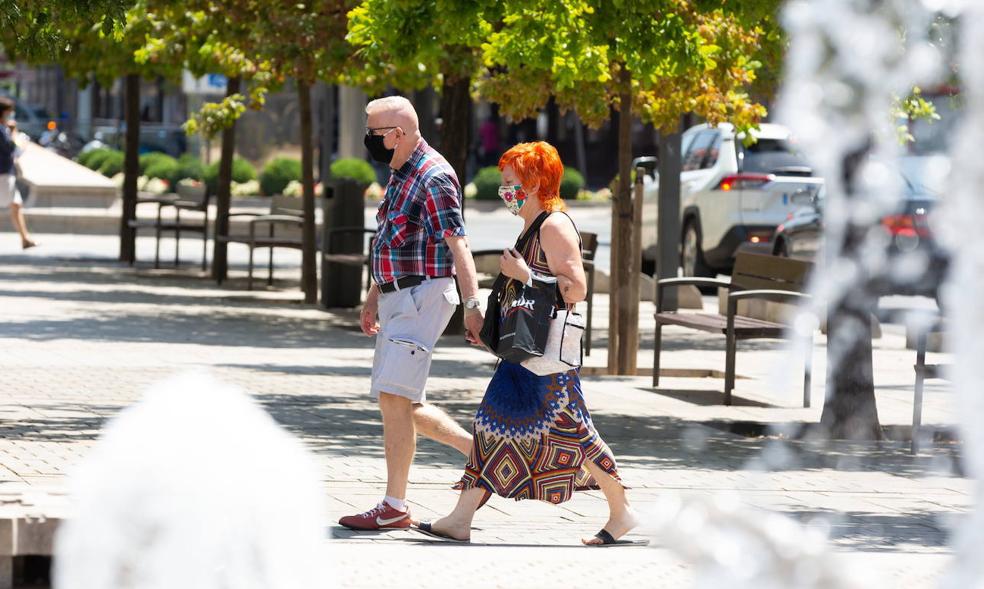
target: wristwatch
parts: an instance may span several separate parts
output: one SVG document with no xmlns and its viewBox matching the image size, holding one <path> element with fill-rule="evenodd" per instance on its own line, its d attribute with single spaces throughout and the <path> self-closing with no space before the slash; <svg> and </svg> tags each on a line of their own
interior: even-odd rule
<svg viewBox="0 0 984 589">
<path fill-rule="evenodd" d="M 481 301 L 476 297 L 471 297 L 464 302 L 464 306 L 465 310 L 480 309 L 481 305 Z"/>
</svg>

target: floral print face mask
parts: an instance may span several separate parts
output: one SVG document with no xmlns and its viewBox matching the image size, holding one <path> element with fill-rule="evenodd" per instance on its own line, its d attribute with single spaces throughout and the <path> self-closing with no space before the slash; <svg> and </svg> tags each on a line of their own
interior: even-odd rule
<svg viewBox="0 0 984 589">
<path fill-rule="evenodd" d="M 514 215 L 518 215 L 520 210 L 526 201 L 526 195 L 523 191 L 521 185 L 512 185 L 510 186 L 500 186 L 498 190 L 498 195 L 504 202 L 508 210 Z"/>
</svg>

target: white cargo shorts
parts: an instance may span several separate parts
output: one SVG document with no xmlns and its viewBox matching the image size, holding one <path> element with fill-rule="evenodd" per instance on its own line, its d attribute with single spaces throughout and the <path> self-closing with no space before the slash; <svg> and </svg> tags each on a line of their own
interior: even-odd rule
<svg viewBox="0 0 984 589">
<path fill-rule="evenodd" d="M 9 208 L 12 204 L 23 205 L 22 197 L 16 187 L 16 178 L 15 174 L 0 174 L 0 208 Z"/>
<path fill-rule="evenodd" d="M 425 390 L 435 344 L 445 329 L 456 307 L 460 301 L 453 278 L 434 278 L 414 287 L 380 295 L 378 313 L 380 330 L 377 335 L 372 374 L 371 393 L 373 399 L 377 401 L 381 392 L 405 397 L 414 403 L 424 403 L 426 394 Z"/>
</svg>

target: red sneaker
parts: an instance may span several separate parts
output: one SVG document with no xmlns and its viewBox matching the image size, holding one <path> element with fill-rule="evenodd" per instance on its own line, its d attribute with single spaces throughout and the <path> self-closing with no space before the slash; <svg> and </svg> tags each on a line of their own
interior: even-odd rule
<svg viewBox="0 0 984 589">
<path fill-rule="evenodd" d="M 358 530 L 397 529 L 408 528 L 411 524 L 410 511 L 399 511 L 383 501 L 373 508 L 361 514 L 343 517 L 339 520 L 339 524 L 351 529 Z"/>
</svg>

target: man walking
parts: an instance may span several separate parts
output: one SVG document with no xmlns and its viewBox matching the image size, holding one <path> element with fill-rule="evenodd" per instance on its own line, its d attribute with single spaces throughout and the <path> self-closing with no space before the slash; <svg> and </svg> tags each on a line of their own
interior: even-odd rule
<svg viewBox="0 0 984 589">
<path fill-rule="evenodd" d="M 16 144 L 17 131 L 16 122 L 13 117 L 15 107 L 14 102 L 5 97 L 0 97 L 0 208 L 8 208 L 14 228 L 20 235 L 22 248 L 27 249 L 36 246 L 27 229 L 22 210 L 23 200 L 16 186 L 15 158 L 19 155 L 20 148 Z"/>
<path fill-rule="evenodd" d="M 425 403 L 425 387 L 434 346 L 460 301 L 453 277 L 456 273 L 462 296 L 466 299 L 464 320 L 468 342 L 477 343 L 483 319 L 477 294 L 478 289 L 474 263 L 467 244 L 461 211 L 461 189 L 453 168 L 420 135 L 417 115 L 410 102 L 402 97 L 386 97 L 368 103 L 365 145 L 374 159 L 392 168 L 384 199 L 377 213 L 378 229 L 372 252 L 373 282 L 361 315 L 361 328 L 367 336 L 377 336 L 370 393 L 378 401 L 383 420 L 387 483 L 384 499 L 365 513 L 340 518 L 339 524 L 357 530 L 410 527 L 410 515 L 405 501 L 410 467 L 415 451 L 417 432 L 469 455 L 473 437 L 438 408 Z"/>
</svg>

